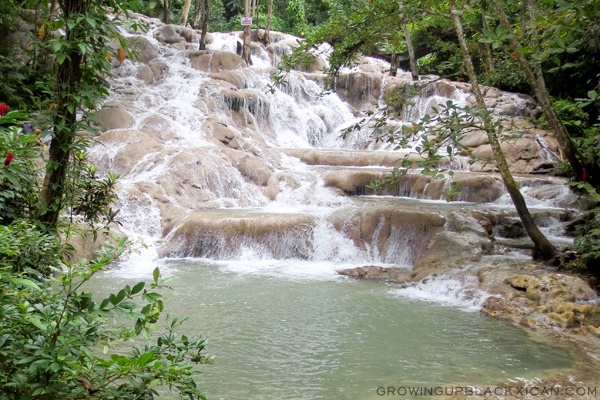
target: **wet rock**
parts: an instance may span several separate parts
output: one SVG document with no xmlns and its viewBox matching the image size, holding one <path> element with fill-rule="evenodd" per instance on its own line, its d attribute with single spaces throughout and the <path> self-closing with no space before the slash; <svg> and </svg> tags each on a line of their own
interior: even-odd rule
<svg viewBox="0 0 600 400">
<path fill-rule="evenodd" d="M 337 271 L 339 274 L 352 277 L 368 279 L 373 279 L 396 282 L 407 282 L 411 280 L 411 273 L 405 269 L 397 268 L 387 268 L 379 266 L 366 266 L 362 267 L 359 267 Z"/>
<path fill-rule="evenodd" d="M 168 66 L 165 62 L 156 60 L 155 60 L 148 63 L 149 66 L 154 75 L 154 79 L 157 80 L 161 79 L 164 73 L 168 70 Z"/>
<path fill-rule="evenodd" d="M 93 113 L 100 130 L 105 132 L 110 130 L 131 128 L 135 124 L 135 120 L 131 113 L 124 109 L 119 107 L 106 107 L 105 107 Z"/>
<path fill-rule="evenodd" d="M 486 203 L 493 202 L 499 198 L 504 192 L 504 188 L 503 184 L 499 178 L 494 176 L 484 176 L 472 174 L 465 174 L 454 179 L 454 185 L 453 190 L 459 193 L 455 199 L 459 201 L 482 203 Z"/>
<path fill-rule="evenodd" d="M 196 51 L 189 51 L 185 54 L 190 58 L 192 67 L 200 71 L 207 72 L 211 72 L 215 73 L 218 72 L 238 69 L 247 67 L 246 62 L 238 55 L 230 52 L 207 50 L 200 50 Z"/>
<path fill-rule="evenodd" d="M 286 172 L 277 172 L 271 175 L 267 183 L 267 187 L 265 188 L 264 195 L 273 201 L 281 191 L 281 190 L 285 188 L 290 189 L 295 189 L 299 188 L 301 184 L 296 175 L 292 173 Z"/>
<path fill-rule="evenodd" d="M 380 259 L 384 262 L 402 265 L 410 265 L 426 251 L 427 247 L 436 235 L 443 230 L 445 219 L 442 215 L 430 210 L 408 209 L 402 209 L 392 206 L 383 206 L 371 207 L 365 206 L 358 209 L 351 207 L 346 207 L 339 209 L 329 216 L 328 220 L 338 231 L 342 232 L 353 241 L 356 246 L 362 249 L 371 249 L 379 254 Z"/>
<path fill-rule="evenodd" d="M 287 214 L 250 213 L 242 211 L 237 212 L 233 210 L 204 210 L 194 212 L 187 216 L 184 221 L 176 230 L 171 241 L 161 252 L 161 256 L 182 256 L 218 258 L 239 256 L 244 246 L 257 243 L 261 243 L 261 251 L 266 258 L 288 258 L 307 259 L 313 251 L 309 233 L 315 223 L 315 218 L 309 215 Z"/>
<path fill-rule="evenodd" d="M 139 124 L 139 130 L 147 134 L 152 138 L 162 143 L 172 140 L 174 140 L 176 136 L 171 122 L 166 118 L 162 115 L 154 113 L 148 116 L 142 120 Z"/>
<path fill-rule="evenodd" d="M 208 202 L 220 199 L 236 199 L 242 206 L 256 201 L 260 198 L 259 189 L 245 186 L 246 181 L 227 156 L 211 147 L 199 147 L 186 149 L 170 157 L 166 168 L 168 172 L 155 179 L 173 199 L 176 204 L 183 208 L 192 209 L 212 207 L 217 205 Z M 158 160 L 162 160 L 166 156 L 157 155 Z M 246 188 L 245 193 L 239 189 Z"/>
<path fill-rule="evenodd" d="M 211 134 L 213 139 L 226 146 L 233 149 L 240 149 L 239 141 L 236 139 L 236 135 L 235 131 L 231 129 L 224 123 L 215 119 L 216 118 L 209 117 L 203 126 L 207 133 Z"/>
<path fill-rule="evenodd" d="M 469 132 L 464 135 L 459 142 L 462 146 L 475 148 L 484 145 L 489 144 L 489 139 L 486 133 L 482 131 L 472 131 L 474 132 Z"/>
<path fill-rule="evenodd" d="M 338 95 L 349 103 L 358 110 L 367 110 L 377 105 L 381 94 L 381 86 L 383 77 L 381 74 L 373 73 L 354 72 L 350 73 L 340 74 L 338 78 L 336 87 Z"/>
<path fill-rule="evenodd" d="M 433 242 L 429 247 L 426 253 L 415 261 L 414 266 L 415 271 L 420 269 L 429 268 L 447 267 L 452 268 L 458 267 L 467 262 L 477 261 L 481 260 L 482 255 L 491 252 L 491 240 L 469 232 L 458 233 L 454 232 L 443 232 L 438 234 Z"/>
<path fill-rule="evenodd" d="M 141 131 L 130 129 L 121 129 L 117 130 L 110 130 L 98 137 L 97 141 L 105 146 L 113 149 L 118 148 L 117 152 L 106 152 L 102 158 L 96 160 L 97 164 L 102 168 L 122 176 L 129 174 L 138 162 L 148 154 L 152 154 L 162 149 L 164 146 Z"/>
<path fill-rule="evenodd" d="M 241 174 L 248 179 L 253 182 L 260 186 L 266 186 L 272 174 L 271 170 L 267 164 L 257 157 L 249 155 L 244 155 L 237 163 L 237 167 Z"/>
<path fill-rule="evenodd" d="M 140 80 L 146 84 L 150 84 L 152 83 L 154 79 L 154 75 L 150 67 L 146 65 L 139 65 L 137 69 L 136 74 L 136 78 Z"/>
<path fill-rule="evenodd" d="M 136 55 L 138 60 L 142 63 L 147 64 L 156 59 L 160 54 L 160 50 L 158 46 L 150 41 L 149 39 L 143 36 L 136 35 L 136 36 L 125 38 L 127 45 L 130 50 L 134 51 Z"/>
<path fill-rule="evenodd" d="M 191 42 L 194 33 L 193 29 L 181 26 L 179 25 L 170 24 L 159 27 L 154 33 L 154 37 L 159 41 L 164 44 L 173 44 L 183 42 Z"/>
<path fill-rule="evenodd" d="M 496 226 L 496 234 L 501 237 L 508 238 L 520 238 L 526 236 L 526 232 L 522 223 L 519 219 L 515 218 L 500 217 L 497 221 Z"/>
</svg>

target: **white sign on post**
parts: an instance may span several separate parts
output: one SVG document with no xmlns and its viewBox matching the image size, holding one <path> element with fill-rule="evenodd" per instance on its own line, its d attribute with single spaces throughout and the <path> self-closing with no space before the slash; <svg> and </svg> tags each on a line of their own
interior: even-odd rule
<svg viewBox="0 0 600 400">
<path fill-rule="evenodd" d="M 252 17 L 241 17 L 241 25 L 244 26 L 251 26 L 252 24 Z"/>
</svg>

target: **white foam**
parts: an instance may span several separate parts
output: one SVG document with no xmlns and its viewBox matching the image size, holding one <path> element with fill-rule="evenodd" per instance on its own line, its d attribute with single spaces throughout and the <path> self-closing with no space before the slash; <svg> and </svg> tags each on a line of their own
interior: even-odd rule
<svg viewBox="0 0 600 400">
<path fill-rule="evenodd" d="M 287 260 L 276 260 L 272 259 L 264 260 L 228 261 L 218 261 L 203 259 L 198 261 L 215 265 L 223 272 L 235 273 L 241 275 L 268 277 L 278 279 L 297 281 L 340 281 L 347 280 L 348 277 L 340 275 L 337 271 L 360 266 L 355 264 L 339 262 L 325 261 Z"/>
<path fill-rule="evenodd" d="M 138 279 L 147 281 L 152 279 L 153 272 L 156 267 L 159 267 L 162 277 L 172 275 L 172 270 L 164 263 L 159 259 L 158 250 L 159 241 L 152 237 L 140 235 L 136 236 L 129 234 L 132 243 L 133 251 L 123 257 L 115 266 L 106 272 L 107 275 L 121 279 Z"/>
<path fill-rule="evenodd" d="M 428 278 L 418 283 L 402 288 L 388 290 L 394 296 L 430 302 L 438 304 L 456 307 L 470 311 L 479 311 L 487 298 L 491 297 L 491 295 L 479 289 L 477 283 L 477 277 L 469 276 L 460 279 L 443 275 L 435 277 Z"/>
</svg>

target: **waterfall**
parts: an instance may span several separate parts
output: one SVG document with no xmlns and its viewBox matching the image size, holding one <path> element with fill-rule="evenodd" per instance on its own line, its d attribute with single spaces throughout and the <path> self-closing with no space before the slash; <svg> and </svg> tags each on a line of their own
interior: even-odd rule
<svg viewBox="0 0 600 400">
<path fill-rule="evenodd" d="M 382 177 L 400 162 L 401 154 L 392 151 L 395 144 L 380 141 L 367 125 L 342 138 L 342 133 L 384 102 L 386 92 L 407 82 L 408 74 L 387 77 L 388 64 L 366 57 L 358 67 L 342 71 L 336 90 L 324 93 L 320 74 L 291 71 L 281 85 L 273 85 L 274 63 L 295 42 L 285 35 L 269 48 L 254 46 L 252 67 L 241 67 L 234 55 L 238 34 L 214 33 L 209 53 L 163 46 L 151 33 L 143 37 L 158 55 L 146 64 L 127 60 L 114 71 L 109 98 L 103 107 L 112 115 L 129 115 L 132 122 L 114 117 L 90 153 L 100 169 L 120 174 L 118 207 L 125 234 L 143 237 L 150 246 L 148 253 L 155 262 L 162 257 L 188 257 L 212 260 L 231 270 L 280 273 L 283 269 L 298 276 L 314 267 L 309 276 L 333 277 L 337 269 L 365 265 L 391 265 L 408 268 L 426 253 L 438 233 L 452 227 L 452 216 L 458 212 L 469 215 L 474 207 L 509 208 L 501 182 L 493 174 L 460 172 L 453 179 L 421 176 L 418 170 L 406 176 L 383 196 L 375 196 L 366 184 Z M 423 81 L 423 92 L 411 101 L 415 106 L 405 111 L 404 120 L 389 120 L 389 128 L 396 129 L 429 113 L 435 106 L 450 100 L 463 107 L 471 102 L 468 85 L 441 80 Z M 533 183 L 536 178 L 522 177 L 522 186 L 537 207 L 559 207 L 573 200 L 566 192 L 561 197 L 547 195 L 559 182 Z M 490 89 L 488 96 L 489 104 L 499 110 L 508 100 L 526 102 L 523 98 Z M 553 149 L 548 139 L 537 136 L 546 163 Z M 463 156 L 445 162 L 456 169 L 467 169 L 469 164 Z M 456 206 L 444 202 L 450 189 L 459 190 Z M 424 200 L 396 202 L 400 195 Z M 468 229 L 481 230 L 476 222 Z"/>
</svg>

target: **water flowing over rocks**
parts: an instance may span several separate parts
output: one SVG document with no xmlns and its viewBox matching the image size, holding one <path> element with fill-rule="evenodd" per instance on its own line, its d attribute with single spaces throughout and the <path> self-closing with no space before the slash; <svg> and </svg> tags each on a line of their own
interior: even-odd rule
<svg viewBox="0 0 600 400">
<path fill-rule="evenodd" d="M 417 153 L 393 151 L 393 144 L 375 141 L 373 130 L 362 129 L 342 139 L 340 132 L 411 84 L 424 89 L 407 104 L 395 104 L 400 119 L 388 122 L 391 127 L 413 122 L 450 100 L 462 106 L 474 103 L 470 85 L 429 76 L 414 84 L 406 72 L 390 78 L 382 62 L 364 57 L 356 67 L 341 72 L 333 92 L 323 93 L 324 74 L 318 73 L 326 61 L 316 57 L 312 67 L 290 72 L 284 85 L 274 87 L 270 77 L 277 62 L 297 45 L 295 38 L 272 31 L 273 43 L 266 47 L 253 42 L 253 66 L 248 66 L 235 52 L 239 34 L 213 33 L 207 50 L 197 50 L 197 32 L 137 16 L 151 28 L 148 35 L 131 34 L 127 41 L 140 51 L 140 61 L 128 60 L 115 68 L 110 100 L 96 114 L 101 133 L 91 153 L 100 170 L 119 173 L 119 202 L 125 231 L 159 239 L 158 257 L 196 257 L 216 260 L 281 259 L 324 261 L 335 265 L 341 274 L 361 278 L 376 278 L 414 287 L 449 276 L 470 293 L 487 292 L 483 313 L 541 330 L 561 332 L 565 335 L 585 333 L 600 341 L 598 300 L 585 281 L 532 263 L 527 256 L 530 243 L 492 162 L 469 163 L 466 157 L 444 157 L 440 165 L 455 170 L 454 177 L 429 177 L 417 169 L 401 176 L 395 184 L 377 193 L 368 185 L 400 165 L 404 156 L 415 163 L 423 160 Z M 519 174 L 517 180 L 539 226 L 561 248 L 571 242 L 563 226 L 579 216 L 584 202 L 568 190 L 562 179 L 529 174 L 557 162 L 559 151 L 552 133 L 535 127 L 533 118 L 540 110 L 531 97 L 485 88 L 486 102 L 497 118 L 506 118 L 506 135 L 515 136 L 502 145 L 512 171 Z M 462 144 L 482 159 L 492 156 L 487 136 L 475 130 L 462 137 Z"/>
</svg>

